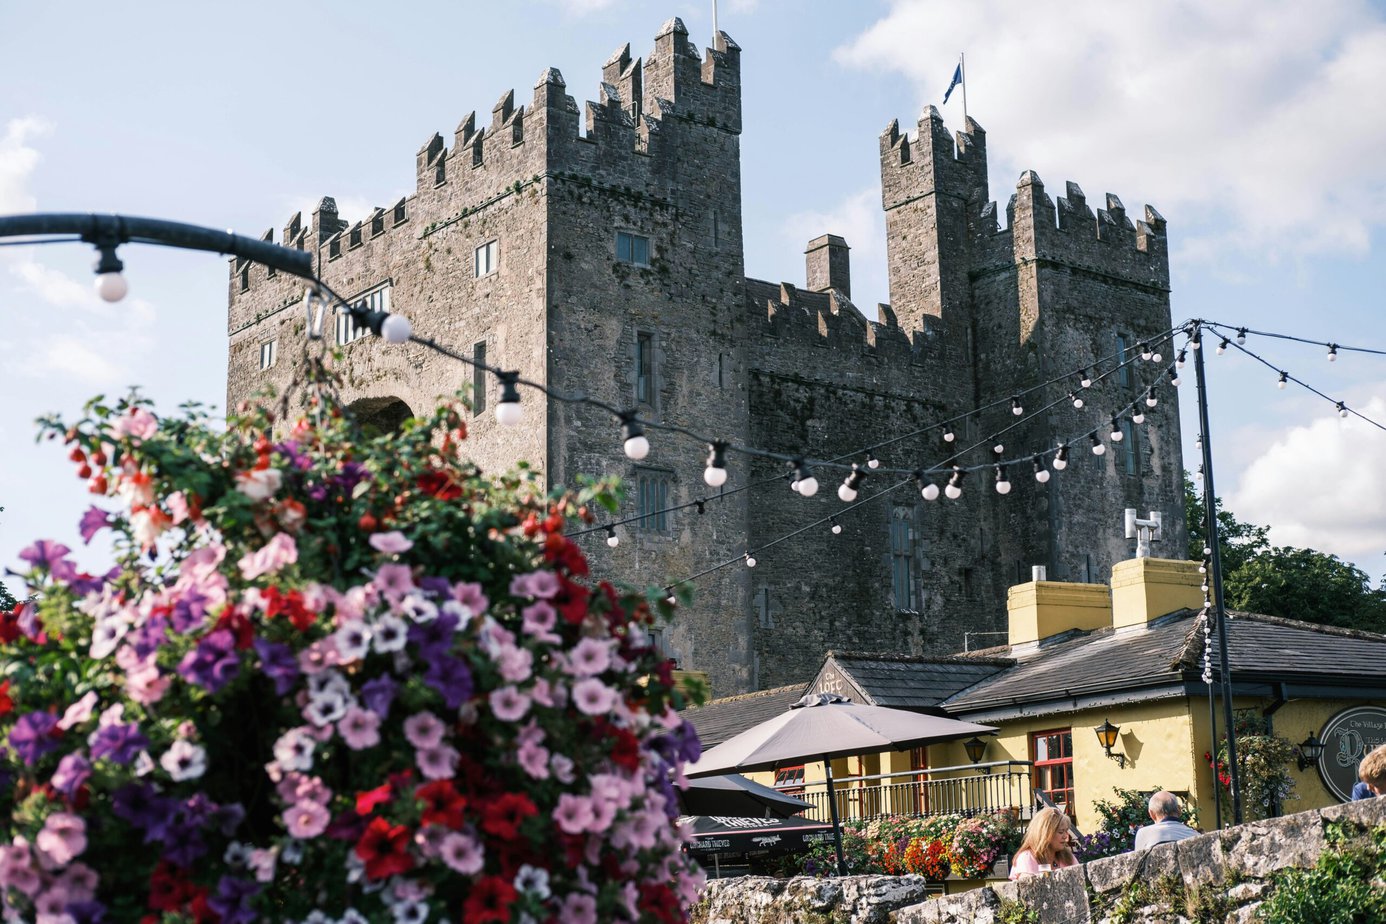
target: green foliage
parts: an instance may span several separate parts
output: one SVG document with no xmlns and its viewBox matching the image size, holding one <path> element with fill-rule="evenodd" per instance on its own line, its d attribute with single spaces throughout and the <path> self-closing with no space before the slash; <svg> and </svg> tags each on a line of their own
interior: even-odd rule
<svg viewBox="0 0 1386 924">
<path fill-rule="evenodd" d="M 1269 527 L 1240 522 L 1232 513 L 1223 509 L 1221 499 L 1215 499 L 1225 602 L 1231 608 L 1326 625 L 1386 633 L 1386 591 L 1372 589 L 1366 572 L 1330 554 L 1287 546 L 1271 547 L 1268 537 Z M 1189 532 L 1189 559 L 1201 561 L 1206 544 L 1206 510 L 1200 490 L 1185 473 L 1184 483 L 1186 516 Z"/>
<path fill-rule="evenodd" d="M 1146 790 L 1114 788 L 1115 801 L 1097 800 L 1094 805 L 1100 820 L 1100 829 L 1081 838 L 1077 853 L 1083 862 L 1125 853 L 1133 849 L 1136 829 L 1151 823 L 1148 811 L 1149 795 L 1164 788 L 1157 786 Z M 1199 814 L 1196 807 L 1181 800 L 1181 821 L 1193 827 L 1197 827 Z"/>
<path fill-rule="evenodd" d="M 1267 733 L 1264 721 L 1255 710 L 1238 710 L 1234 715 L 1234 729 L 1236 734 L 1244 814 L 1248 821 L 1278 816 L 1281 801 L 1295 796 L 1293 780 L 1287 767 L 1295 755 L 1295 747 L 1288 739 Z M 1229 762 L 1225 736 L 1217 754 L 1218 763 L 1219 797 L 1230 813 L 1231 807 L 1230 779 L 1224 770 Z"/>
<path fill-rule="evenodd" d="M 1039 924 L 1040 920 L 1038 910 L 1030 907 L 1023 902 L 1003 899 L 1000 904 L 997 918 L 998 924 Z"/>
<path fill-rule="evenodd" d="M 1326 828 L 1327 843 L 1314 868 L 1309 870 L 1287 869 L 1274 874 L 1275 888 L 1271 895 L 1257 910 L 1258 918 L 1271 924 L 1365 924 L 1386 920 L 1386 889 L 1382 886 L 1386 875 L 1386 824 L 1367 831 L 1347 822 L 1330 822 Z"/>
<path fill-rule="evenodd" d="M 7 612 L 13 610 L 17 602 L 4 583 L 0 580 L 0 612 Z M 0 506 L 0 513 L 3 513 L 4 508 Z"/>
</svg>

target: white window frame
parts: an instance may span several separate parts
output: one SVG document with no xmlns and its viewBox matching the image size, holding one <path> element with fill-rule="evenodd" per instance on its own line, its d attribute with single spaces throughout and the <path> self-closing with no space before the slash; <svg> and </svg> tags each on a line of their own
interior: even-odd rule
<svg viewBox="0 0 1386 924">
<path fill-rule="evenodd" d="M 476 248 L 474 254 L 474 270 L 475 278 L 482 278 L 498 272 L 499 266 L 499 243 L 497 238 L 486 242 Z"/>
<path fill-rule="evenodd" d="M 369 311 L 381 311 L 391 314 L 391 297 L 392 281 L 386 281 L 349 300 L 352 304 L 363 305 Z M 339 312 L 336 317 L 336 344 L 342 346 L 351 344 L 370 333 L 367 327 L 355 328 L 351 316 L 344 312 Z"/>
<path fill-rule="evenodd" d="M 264 371 L 271 368 L 277 363 L 277 338 L 273 338 L 267 341 L 261 342 L 260 347 L 260 363 L 259 368 Z"/>
</svg>

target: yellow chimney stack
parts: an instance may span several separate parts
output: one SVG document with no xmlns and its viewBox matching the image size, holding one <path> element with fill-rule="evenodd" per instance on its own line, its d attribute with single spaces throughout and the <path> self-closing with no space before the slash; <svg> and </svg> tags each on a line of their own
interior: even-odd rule
<svg viewBox="0 0 1386 924">
<path fill-rule="evenodd" d="M 1112 601 L 1112 624 L 1117 629 L 1143 627 L 1156 618 L 1185 608 L 1197 610 L 1203 605 L 1202 581 L 1197 562 L 1160 559 L 1146 557 L 1122 561 L 1113 566 L 1111 579 Z"/>
<path fill-rule="evenodd" d="M 1109 588 L 1104 584 L 1088 584 L 1042 581 L 1033 581 L 1011 587 L 1008 592 L 1009 643 L 1012 647 L 1032 645 L 1062 632 L 1073 629 L 1090 630 L 1103 628 L 1111 624 L 1112 606 Z"/>
</svg>

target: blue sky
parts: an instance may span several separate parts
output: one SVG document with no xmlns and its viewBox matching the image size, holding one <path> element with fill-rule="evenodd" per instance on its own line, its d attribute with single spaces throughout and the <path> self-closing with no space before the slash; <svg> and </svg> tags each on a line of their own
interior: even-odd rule
<svg viewBox="0 0 1386 924">
<path fill-rule="evenodd" d="M 1001 2 L 723 0 L 719 23 L 744 49 L 743 197 L 749 275 L 802 283 L 804 242 L 826 231 L 844 235 L 852 246 L 854 299 L 863 307 L 887 300 L 877 138 L 893 117 L 912 131 L 923 104 L 939 104 L 960 50 L 967 51 L 969 113 L 988 130 L 992 196 L 1003 206 L 1022 169 L 1035 169 L 1055 197 L 1073 179 L 1093 202 L 1113 191 L 1133 214 L 1150 202 L 1170 221 L 1175 320 L 1198 316 L 1316 339 L 1386 348 L 1379 280 L 1386 267 L 1386 110 L 1370 101 L 1386 79 L 1386 18 L 1379 3 L 1323 0 L 1311 15 L 1295 0 L 1222 0 L 1218 3 Z M 207 5 L 165 2 L 10 5 L 0 37 L 0 211 L 115 211 L 259 233 L 331 194 L 351 221 L 413 189 L 414 153 L 436 130 L 447 136 L 472 108 L 486 114 L 509 87 L 524 101 L 544 66 L 558 66 L 578 100 L 596 98 L 601 63 L 625 41 L 644 56 L 661 22 L 678 14 L 701 45 L 709 44 L 712 3 L 639 3 L 617 0 L 391 4 L 343 2 Z M 0 567 L 35 536 L 75 540 L 75 521 L 89 501 L 54 444 L 32 445 L 33 418 L 48 411 L 74 412 L 86 397 L 139 383 L 166 410 L 187 399 L 224 402 L 226 263 L 212 256 L 131 245 L 123 250 L 132 295 L 114 307 L 91 297 L 90 251 L 68 245 L 0 249 L 0 384 Z M 1209 358 L 1217 487 L 1241 518 L 1271 524 L 1276 543 L 1313 546 L 1354 561 L 1375 578 L 1386 572 L 1386 435 L 1300 391 L 1274 389 L 1274 374 L 1233 354 Z M 1386 422 L 1386 358 L 1348 354 L 1329 365 L 1322 349 L 1253 339 L 1249 346 L 1320 389 Z M 1184 389 L 1186 459 L 1192 459 L 1194 391 Z M 942 111 L 951 129 L 963 126 L 958 94 Z"/>
</svg>

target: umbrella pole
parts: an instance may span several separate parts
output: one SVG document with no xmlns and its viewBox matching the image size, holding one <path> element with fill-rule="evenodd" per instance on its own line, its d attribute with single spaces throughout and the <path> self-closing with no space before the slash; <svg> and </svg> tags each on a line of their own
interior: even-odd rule
<svg viewBox="0 0 1386 924">
<path fill-rule="evenodd" d="M 833 830 L 838 876 L 847 876 L 847 871 L 843 849 L 840 824 L 835 796 L 835 790 L 830 760 L 824 755 L 824 760 L 827 793 Z"/>
</svg>

